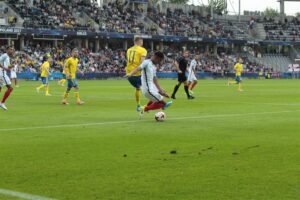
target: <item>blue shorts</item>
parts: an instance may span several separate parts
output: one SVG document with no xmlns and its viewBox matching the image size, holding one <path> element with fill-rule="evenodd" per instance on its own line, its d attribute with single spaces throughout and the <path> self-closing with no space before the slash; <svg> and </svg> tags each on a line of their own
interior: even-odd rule
<svg viewBox="0 0 300 200">
<path fill-rule="evenodd" d="M 140 89 L 141 85 L 141 76 L 132 76 L 128 78 L 128 80 L 132 86 L 138 89 Z"/>
<path fill-rule="evenodd" d="M 41 80 L 44 85 L 48 84 L 48 78 L 46 77 L 41 77 Z"/>
<path fill-rule="evenodd" d="M 238 84 L 242 82 L 242 80 L 241 76 L 236 76 L 236 79 L 235 79 Z"/>
<path fill-rule="evenodd" d="M 66 79 L 66 74 L 62 74 L 62 79 Z"/>
<path fill-rule="evenodd" d="M 76 78 L 74 79 L 68 79 L 68 88 L 77 87 L 78 87 L 78 82 Z"/>
</svg>

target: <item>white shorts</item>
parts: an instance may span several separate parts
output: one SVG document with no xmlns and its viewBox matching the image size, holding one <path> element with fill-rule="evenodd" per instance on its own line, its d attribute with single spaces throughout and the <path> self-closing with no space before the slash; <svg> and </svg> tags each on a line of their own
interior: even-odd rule
<svg viewBox="0 0 300 200">
<path fill-rule="evenodd" d="M 192 74 L 189 74 L 188 78 L 188 82 L 198 81 L 197 80 L 197 79 L 194 73 L 190 73 Z"/>
<path fill-rule="evenodd" d="M 10 77 L 12 79 L 16 79 L 17 77 L 17 73 L 16 72 L 12 72 L 11 70 Z"/>
<path fill-rule="evenodd" d="M 0 86 L 12 85 L 11 84 L 10 78 L 6 75 L 0 75 Z"/>
<path fill-rule="evenodd" d="M 154 89 L 148 90 L 148 88 L 142 88 L 142 92 L 144 96 L 148 99 L 153 102 L 158 102 L 163 100 L 163 96 L 159 94 L 157 89 Z"/>
</svg>

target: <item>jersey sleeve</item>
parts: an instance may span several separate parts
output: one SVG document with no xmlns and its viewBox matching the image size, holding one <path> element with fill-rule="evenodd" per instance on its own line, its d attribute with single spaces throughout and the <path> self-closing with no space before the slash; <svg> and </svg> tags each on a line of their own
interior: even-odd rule
<svg viewBox="0 0 300 200">
<path fill-rule="evenodd" d="M 2 67 L 6 69 L 9 67 L 9 61 L 7 57 L 5 55 L 5 54 L 1 56 L 0 59 L 0 63 L 2 63 Z"/>
<path fill-rule="evenodd" d="M 141 48 L 140 53 L 141 57 L 146 57 L 147 55 L 147 50 L 145 48 Z"/>
<path fill-rule="evenodd" d="M 147 68 L 148 64 L 148 61 L 146 60 L 145 61 L 144 60 L 140 66 L 142 70 L 143 69 Z"/>
</svg>

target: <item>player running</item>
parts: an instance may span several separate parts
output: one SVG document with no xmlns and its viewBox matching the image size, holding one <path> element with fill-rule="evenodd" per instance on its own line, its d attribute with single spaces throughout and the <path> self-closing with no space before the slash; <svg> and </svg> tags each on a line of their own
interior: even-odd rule
<svg viewBox="0 0 300 200">
<path fill-rule="evenodd" d="M 50 70 L 51 65 L 53 61 L 51 57 L 48 57 L 46 61 L 42 64 L 40 68 L 41 76 L 41 80 L 42 84 L 38 87 L 36 89 L 37 93 L 39 93 L 41 89 L 45 88 L 45 95 L 47 96 L 51 96 L 51 94 L 49 94 L 49 76 L 51 75 Z"/>
<path fill-rule="evenodd" d="M 194 57 L 194 58 L 191 62 L 189 68 L 188 78 L 189 92 L 192 96 L 193 94 L 193 90 L 197 84 L 196 69 L 198 63 L 200 59 L 200 55 L 198 54 L 197 53 Z"/>
<path fill-rule="evenodd" d="M 0 104 L 0 107 L 4 110 L 8 110 L 5 104 L 6 101 L 10 95 L 13 90 L 10 79 L 7 74 L 7 72 L 11 70 L 12 67 L 10 63 L 10 59 L 13 55 L 14 53 L 14 49 L 12 46 L 8 46 L 7 48 L 6 46 L 6 53 L 3 54 L 0 58 L 0 86 L 6 86 L 7 89 L 4 95 Z"/>
<path fill-rule="evenodd" d="M 141 64 L 145 59 L 147 55 L 147 50 L 141 46 L 143 46 L 143 40 L 140 36 L 136 36 L 134 39 L 134 46 L 128 49 L 127 52 L 127 58 L 126 75 L 128 75 L 134 70 L 140 66 Z M 128 80 L 133 87 L 135 88 L 135 97 L 137 105 L 136 109 L 139 111 L 141 110 L 141 100 L 140 102 L 141 94 L 141 75 L 140 71 L 136 71 L 135 73 L 130 76 L 128 76 Z"/>
<path fill-rule="evenodd" d="M 76 48 L 72 50 L 72 56 L 65 61 L 65 65 L 64 68 L 66 75 L 67 81 L 68 83 L 66 92 L 64 94 L 63 101 L 62 99 L 62 104 L 67 105 L 69 104 L 67 100 L 69 93 L 72 88 L 74 88 L 74 92 L 76 99 L 77 104 L 80 105 L 84 104 L 84 102 L 80 99 L 78 83 L 76 76 L 77 71 L 83 75 L 84 73 L 78 69 L 78 65 L 79 59 L 78 60 L 79 54 L 79 53 L 77 49 Z"/>
<path fill-rule="evenodd" d="M 172 103 L 172 101 L 167 102 L 163 101 L 163 97 L 165 97 L 169 98 L 169 97 L 165 91 L 160 85 L 156 76 L 156 69 L 155 65 L 159 64 L 164 58 L 164 56 L 162 52 L 156 52 L 151 58 L 146 60 L 137 68 L 136 68 L 127 75 L 125 75 L 129 78 L 133 76 L 137 72 L 141 71 L 142 92 L 143 94 L 149 101 L 147 105 L 142 107 L 140 111 L 141 117 L 143 116 L 144 112 L 147 112 L 151 110 L 164 109 L 168 108 Z"/>
<path fill-rule="evenodd" d="M 234 84 L 238 84 L 238 91 L 243 91 L 242 88 L 242 77 L 241 77 L 243 70 L 243 61 L 240 57 L 240 59 L 237 60 L 239 61 L 235 64 L 234 68 L 236 77 L 235 80 L 236 81 L 228 81 L 228 85 Z"/>
<path fill-rule="evenodd" d="M 62 74 L 62 79 L 58 81 L 58 85 L 63 86 L 64 86 L 66 81 L 67 81 L 66 79 L 66 75 L 64 65 L 64 59 L 62 58 L 56 63 L 62 68 L 60 69 Z"/>
<path fill-rule="evenodd" d="M 189 51 L 184 51 L 182 55 L 183 56 L 178 57 L 175 62 L 176 69 L 178 74 L 178 82 L 174 88 L 174 90 L 171 97 L 172 99 L 176 99 L 176 97 L 175 96 L 178 90 L 182 83 L 184 84 L 184 89 L 186 93 L 188 99 L 194 99 L 194 97 L 193 96 L 189 94 L 189 89 L 186 75 L 188 62 L 187 60 L 189 56 Z"/>
<path fill-rule="evenodd" d="M 13 68 L 11 68 L 10 75 L 11 80 L 14 82 L 14 86 L 17 87 L 19 87 L 17 83 L 18 81 L 17 80 L 17 76 L 18 66 L 17 61 L 13 64 Z"/>
</svg>

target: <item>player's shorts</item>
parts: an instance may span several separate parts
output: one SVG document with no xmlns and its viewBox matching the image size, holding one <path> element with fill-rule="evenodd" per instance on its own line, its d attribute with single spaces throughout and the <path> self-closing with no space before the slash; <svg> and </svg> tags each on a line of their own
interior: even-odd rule
<svg viewBox="0 0 300 200">
<path fill-rule="evenodd" d="M 163 96 L 162 95 L 158 93 L 157 88 L 156 90 L 154 89 L 150 89 L 150 90 L 147 88 L 142 88 L 142 92 L 144 96 L 148 99 L 153 102 L 158 102 L 163 100 Z"/>
<path fill-rule="evenodd" d="M 11 80 L 12 79 L 16 79 L 17 77 L 17 73 L 16 72 L 12 72 L 11 70 L 10 75 Z"/>
<path fill-rule="evenodd" d="M 178 82 L 182 83 L 183 82 L 187 81 L 187 78 L 185 74 L 183 73 L 178 73 Z"/>
<path fill-rule="evenodd" d="M 0 86 L 12 85 L 11 84 L 10 78 L 6 75 L 0 75 Z"/>
<path fill-rule="evenodd" d="M 241 83 L 242 81 L 242 80 L 241 76 L 236 76 L 236 78 L 235 79 L 237 83 Z"/>
<path fill-rule="evenodd" d="M 44 85 L 48 84 L 48 78 L 46 77 L 41 77 L 41 80 Z"/>
<path fill-rule="evenodd" d="M 141 76 L 132 76 L 128 78 L 128 80 L 132 86 L 138 89 L 140 89 L 141 85 Z"/>
<path fill-rule="evenodd" d="M 66 79 L 66 74 L 62 74 L 62 79 Z"/>
<path fill-rule="evenodd" d="M 197 80 L 197 79 L 194 73 L 190 73 L 188 77 L 188 82 L 198 81 Z"/>
<path fill-rule="evenodd" d="M 68 88 L 77 87 L 78 87 L 78 81 L 75 77 L 75 79 L 68 79 Z"/>
</svg>

